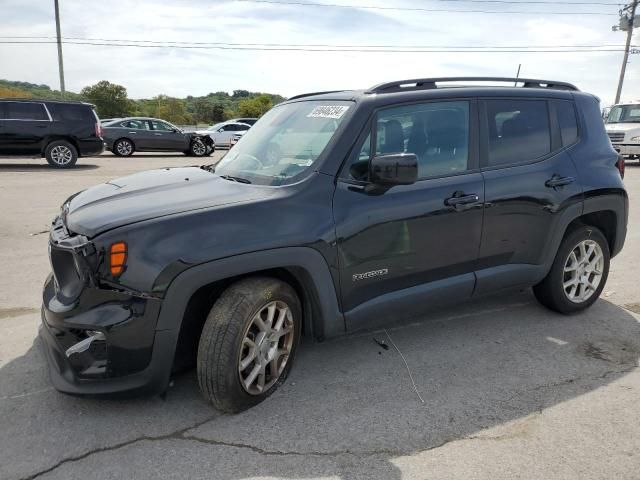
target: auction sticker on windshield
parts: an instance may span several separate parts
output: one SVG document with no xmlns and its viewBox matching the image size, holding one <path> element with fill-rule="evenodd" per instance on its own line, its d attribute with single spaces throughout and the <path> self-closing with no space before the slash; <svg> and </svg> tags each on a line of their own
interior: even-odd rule
<svg viewBox="0 0 640 480">
<path fill-rule="evenodd" d="M 348 110 L 349 106 L 334 106 L 327 105 L 323 106 L 317 106 L 306 116 L 309 118 L 321 118 L 340 119 L 344 114 Z"/>
</svg>

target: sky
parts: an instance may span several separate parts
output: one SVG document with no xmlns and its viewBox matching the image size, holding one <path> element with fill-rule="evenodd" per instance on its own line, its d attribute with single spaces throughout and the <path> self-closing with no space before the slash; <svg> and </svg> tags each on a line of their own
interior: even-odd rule
<svg viewBox="0 0 640 480">
<path fill-rule="evenodd" d="M 460 0 L 294 0 L 299 3 L 324 3 L 354 6 L 349 8 L 281 4 L 239 0 L 116 0 L 102 1 L 60 0 L 62 36 L 126 41 L 217 42 L 248 44 L 442 46 L 480 47 L 521 46 L 624 45 L 625 34 L 611 29 L 618 21 L 616 0 L 600 0 L 613 5 L 522 4 L 518 5 Z M 568 81 L 601 98 L 604 106 L 613 103 L 623 52 L 540 53 L 522 52 L 481 53 L 468 51 L 440 53 L 280 51 L 142 48 L 64 44 L 63 49 L 67 90 L 76 91 L 104 79 L 126 86 L 130 98 L 148 98 L 160 94 L 182 97 L 239 89 L 276 93 L 286 96 L 312 91 L 367 88 L 383 81 L 411 78 L 451 76 L 514 76 L 520 63 L 522 77 Z M 1 44 L 10 36 L 55 37 L 54 0 L 0 0 L 3 21 L 0 43 L 0 78 L 46 84 L 59 89 L 56 44 Z M 630 56 L 622 100 L 640 99 L 640 54 Z M 388 9 L 398 7 L 461 10 L 492 10 L 500 13 L 407 11 Z M 610 15 L 591 15 L 586 12 L 600 12 Z M 376 5 L 385 9 L 362 8 Z M 551 12 L 576 12 L 571 15 Z M 636 34 L 634 44 L 640 43 Z"/>
</svg>

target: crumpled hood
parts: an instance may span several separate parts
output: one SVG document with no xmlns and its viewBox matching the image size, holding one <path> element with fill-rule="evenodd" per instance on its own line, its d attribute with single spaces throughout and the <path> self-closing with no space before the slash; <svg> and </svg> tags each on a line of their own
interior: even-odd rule
<svg viewBox="0 0 640 480">
<path fill-rule="evenodd" d="M 225 180 L 210 172 L 197 167 L 187 167 L 147 171 L 109 181 L 103 184 L 92 187 L 70 198 L 63 207 L 63 215 L 68 229 L 73 232 L 85 235 L 90 238 L 105 231 L 128 224 L 172 214 L 265 198 L 271 195 L 272 190 Z"/>
<path fill-rule="evenodd" d="M 613 123 L 605 125 L 607 132 L 627 132 L 633 130 L 640 130 L 640 123 Z"/>
</svg>

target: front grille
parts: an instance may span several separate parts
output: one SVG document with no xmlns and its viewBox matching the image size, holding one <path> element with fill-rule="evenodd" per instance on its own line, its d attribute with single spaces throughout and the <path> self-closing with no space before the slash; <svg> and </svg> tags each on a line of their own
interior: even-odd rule
<svg viewBox="0 0 640 480">
<path fill-rule="evenodd" d="M 620 143 L 624 141 L 625 133 L 623 132 L 608 132 L 608 135 L 612 143 Z"/>
</svg>

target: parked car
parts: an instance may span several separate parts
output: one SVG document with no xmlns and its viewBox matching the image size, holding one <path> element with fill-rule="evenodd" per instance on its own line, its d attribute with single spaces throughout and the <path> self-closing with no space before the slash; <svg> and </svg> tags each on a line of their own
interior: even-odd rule
<svg viewBox="0 0 640 480">
<path fill-rule="evenodd" d="M 0 156 L 43 156 L 51 166 L 57 168 L 71 168 L 76 164 L 78 157 L 95 155 L 99 155 L 104 149 L 101 126 L 93 105 L 87 103 L 44 100 L 36 100 L 0 99 Z"/>
<path fill-rule="evenodd" d="M 631 159 L 640 159 L 640 100 L 638 102 L 619 104 L 612 107 L 606 119 L 606 127 L 607 133 L 615 150 L 621 154 L 624 158 Z"/>
<path fill-rule="evenodd" d="M 215 125 L 206 130 L 197 133 L 208 135 L 218 147 L 231 147 L 231 138 L 235 135 L 242 135 L 252 127 L 244 123 L 232 122 L 226 121 L 228 122 L 222 122 Z"/>
<path fill-rule="evenodd" d="M 424 314 L 430 308 L 504 290 L 532 287 L 537 299 L 550 309 L 567 315 L 585 309 L 598 299 L 608 277 L 610 259 L 622 250 L 627 229 L 628 199 L 619 171 L 620 162 L 607 137 L 597 98 L 563 82 L 518 79 L 524 87 L 454 87 L 465 78 L 401 80 L 362 90 L 296 96 L 270 110 L 216 166 L 163 169 L 137 174 L 84 190 L 65 201 L 51 229 L 49 245 L 52 271 L 44 286 L 41 334 L 47 347 L 53 383 L 58 390 L 74 394 L 101 394 L 134 390 L 165 392 L 173 370 L 195 363 L 200 387 L 207 400 L 223 411 L 239 412 L 265 399 L 281 385 L 291 369 L 301 335 L 319 340 Z M 484 81 L 515 82 L 504 78 Z"/>
<path fill-rule="evenodd" d="M 118 156 L 129 156 L 138 151 L 173 151 L 182 152 L 187 155 L 200 156 L 210 155 L 214 150 L 214 144 L 209 136 L 195 132 L 186 132 L 164 120 L 144 117 L 127 117 L 103 126 L 104 138 L 108 149 Z"/>
</svg>

